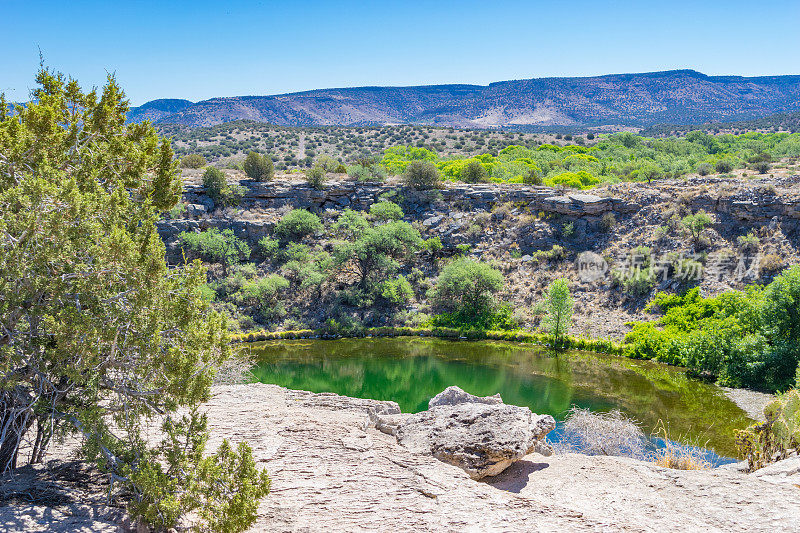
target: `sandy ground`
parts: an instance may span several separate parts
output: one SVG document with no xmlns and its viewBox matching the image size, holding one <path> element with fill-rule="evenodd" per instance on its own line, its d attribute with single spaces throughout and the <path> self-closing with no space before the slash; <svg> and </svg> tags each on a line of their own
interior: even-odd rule
<svg viewBox="0 0 800 533">
<path fill-rule="evenodd" d="M 461 470 L 424 455 L 415 455 L 396 443 L 394 438 L 370 428 L 366 411 L 375 403 L 333 395 L 290 391 L 270 384 L 217 386 L 208 405 L 212 449 L 224 438 L 249 441 L 259 465 L 267 468 L 272 478 L 272 492 L 259 506 L 259 519 L 250 531 L 594 531 L 696 531 L 755 532 L 800 531 L 800 458 L 783 461 L 761 475 L 740 473 L 732 469 L 704 471 L 676 471 L 629 459 L 568 454 L 545 457 L 533 453 L 489 481 L 474 482 Z M 88 504 L 52 501 L 46 504 L 27 503 L 18 497 L 0 505 L 0 531 L 114 531 L 120 522 L 119 510 L 90 499 Z"/>
</svg>

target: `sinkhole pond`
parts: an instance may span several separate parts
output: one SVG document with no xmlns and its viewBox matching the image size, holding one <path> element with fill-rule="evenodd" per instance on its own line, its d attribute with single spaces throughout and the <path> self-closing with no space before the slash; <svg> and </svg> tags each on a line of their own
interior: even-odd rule
<svg viewBox="0 0 800 533">
<path fill-rule="evenodd" d="M 599 411 L 619 410 L 638 421 L 646 434 L 666 426 L 671 440 L 708 449 L 708 458 L 715 464 L 727 462 L 736 454 L 733 430 L 747 427 L 753 421 L 716 386 L 687 378 L 681 369 L 657 363 L 583 352 L 554 353 L 538 346 L 496 341 L 453 341 L 429 338 L 399 337 L 326 340 L 286 340 L 251 343 L 244 346 L 256 363 L 253 373 L 258 381 L 311 392 L 330 392 L 353 397 L 396 401 L 404 413 L 426 410 L 429 399 L 450 385 L 456 385 L 469 393 L 482 396 L 500 393 L 505 403 L 529 407 L 534 413 L 549 414 L 562 422 L 572 405 Z M 556 442 L 560 434 L 558 428 L 547 437 Z M 660 441 L 654 434 L 653 445 L 658 446 Z"/>
</svg>

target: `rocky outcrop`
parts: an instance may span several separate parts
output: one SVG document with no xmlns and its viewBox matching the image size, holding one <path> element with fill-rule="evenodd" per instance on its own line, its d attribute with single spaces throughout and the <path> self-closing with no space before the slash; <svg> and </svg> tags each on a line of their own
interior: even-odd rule
<svg viewBox="0 0 800 533">
<path fill-rule="evenodd" d="M 462 469 L 474 479 L 478 479 L 499 474 L 514 462 L 535 451 L 549 455 L 552 450 L 544 441 L 545 435 L 556 427 L 552 416 L 534 414 L 528 408 L 502 404 L 501 396 L 479 397 L 469 394 L 457 387 L 450 387 L 429 401 L 429 410 L 409 415 L 393 413 L 386 416 L 374 415 L 373 422 L 377 429 L 395 436 L 401 445 L 417 453 L 429 454 L 444 462 L 457 466 Z"/>
<path fill-rule="evenodd" d="M 768 478 L 729 470 L 688 471 L 672 470 L 632 459 L 572 454 L 530 455 L 518 461 L 497 476 L 473 482 L 463 470 L 427 455 L 414 453 L 392 437 L 370 428 L 369 413 L 395 409 L 391 403 L 287 390 L 270 384 L 215 386 L 211 400 L 202 407 L 208 416 L 211 451 L 226 438 L 233 443 L 248 442 L 259 467 L 267 469 L 272 480 L 271 493 L 259 503 L 258 520 L 249 531 L 291 532 L 414 531 L 558 531 L 581 532 L 614 531 L 724 531 L 730 533 L 797 531 L 800 502 L 796 465 L 776 462 Z M 82 511 L 51 498 L 44 502 L 30 502 L 33 492 L 19 487 L 25 498 L 0 503 L 0 531 L 119 531 L 119 509 L 108 506 L 106 490 L 99 490 L 98 505 Z M 66 460 L 78 445 L 77 439 L 54 447 Z M 88 480 L 81 476 L 79 484 L 86 490 Z"/>
</svg>

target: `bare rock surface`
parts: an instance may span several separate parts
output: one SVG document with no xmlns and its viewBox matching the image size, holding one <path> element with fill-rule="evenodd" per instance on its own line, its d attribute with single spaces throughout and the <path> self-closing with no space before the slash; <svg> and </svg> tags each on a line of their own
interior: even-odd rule
<svg viewBox="0 0 800 533">
<path fill-rule="evenodd" d="M 800 490 L 790 482 L 771 483 L 754 476 L 731 471 L 677 471 L 634 460 L 571 454 L 546 457 L 532 453 L 487 482 L 473 480 L 459 468 L 399 445 L 394 437 L 368 427 L 370 401 L 352 400 L 363 407 L 348 409 L 349 398 L 325 396 L 320 404 L 317 395 L 300 394 L 272 385 L 219 386 L 207 408 L 214 444 L 224 438 L 248 440 L 260 465 L 267 467 L 273 480 L 271 493 L 260 505 L 258 522 L 251 531 L 623 531 L 704 531 L 751 532 L 800 531 Z"/>
<path fill-rule="evenodd" d="M 211 432 L 210 448 L 215 448 L 225 437 L 236 443 L 244 440 L 250 443 L 259 466 L 267 468 L 272 479 L 272 492 L 259 505 L 258 520 L 250 532 L 425 531 L 660 532 L 664 531 L 749 532 L 800 531 L 800 492 L 795 463 L 782 462 L 760 475 L 747 475 L 734 470 L 678 471 L 631 459 L 570 454 L 547 457 L 532 453 L 487 481 L 473 481 L 464 471 L 428 455 L 416 453 L 397 443 L 396 438 L 372 428 L 369 414 L 395 408 L 391 403 L 290 391 L 276 386 L 256 384 L 214 387 L 212 400 L 205 405 Z M 0 502 L 0 531 L 115 531 L 123 522 L 118 511 L 86 499 L 88 505 L 26 504 L 18 500 Z"/>
</svg>

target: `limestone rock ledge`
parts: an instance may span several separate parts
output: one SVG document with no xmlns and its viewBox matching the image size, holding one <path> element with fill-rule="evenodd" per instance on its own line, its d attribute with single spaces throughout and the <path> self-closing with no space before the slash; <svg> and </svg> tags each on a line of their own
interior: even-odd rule
<svg viewBox="0 0 800 533">
<path fill-rule="evenodd" d="M 203 407 L 208 415 L 212 450 L 226 437 L 235 444 L 247 440 L 259 466 L 267 468 L 272 480 L 272 493 L 259 504 L 258 519 L 250 531 L 288 532 L 421 531 L 530 531 L 591 532 L 696 531 L 755 532 L 800 531 L 800 467 L 783 461 L 761 475 L 747 475 L 733 470 L 677 471 L 630 459 L 569 454 L 544 457 L 535 453 L 518 460 L 497 476 L 474 482 L 463 470 L 428 455 L 415 453 L 397 442 L 396 437 L 374 429 L 369 416 L 405 418 L 394 403 L 288 390 L 274 385 L 254 384 L 214 387 L 212 399 Z M 119 518 L 100 504 L 87 512 L 65 507 L 7 503 L 0 506 L 0 531 L 121 531 Z"/>
<path fill-rule="evenodd" d="M 294 391 L 271 385 L 258 384 L 215 387 L 213 399 L 206 405 L 213 447 L 226 437 L 235 442 L 247 439 L 260 466 L 266 467 L 272 479 L 272 493 L 262 501 L 254 531 L 477 531 L 698 531 L 755 532 L 800 531 L 800 475 L 774 477 L 768 481 L 733 471 L 677 471 L 630 459 L 572 454 L 550 456 L 528 455 L 498 475 L 474 482 L 462 469 L 440 461 L 430 455 L 415 453 L 397 442 L 397 437 L 375 430 L 369 416 L 383 410 L 381 417 L 407 418 L 392 403 Z"/>
</svg>

